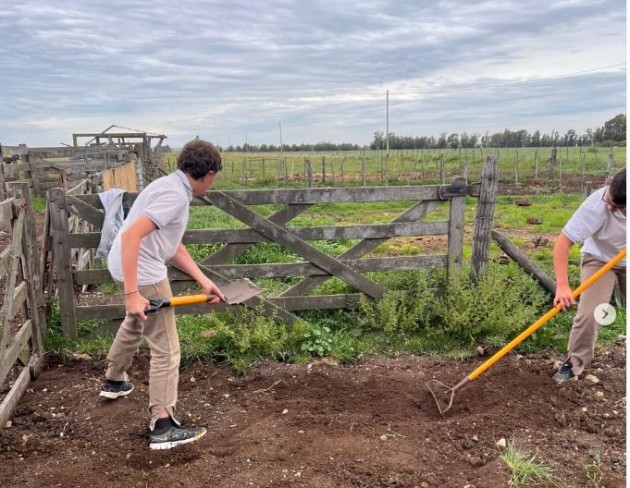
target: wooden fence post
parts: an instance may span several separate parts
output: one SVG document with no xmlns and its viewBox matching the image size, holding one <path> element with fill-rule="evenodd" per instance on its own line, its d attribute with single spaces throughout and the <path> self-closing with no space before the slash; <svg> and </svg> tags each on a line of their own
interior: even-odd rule
<svg viewBox="0 0 630 488">
<path fill-rule="evenodd" d="M 557 149 L 554 144 L 551 151 L 551 156 L 549 160 L 549 176 L 551 177 L 555 177 L 556 173 L 557 150 Z"/>
<path fill-rule="evenodd" d="M 526 254 L 521 251 L 517 246 L 510 242 L 506 235 L 493 230 L 491 233 L 492 237 L 506 254 L 515 261 L 523 268 L 526 273 L 538 281 L 552 296 L 555 295 L 556 285 L 555 281 L 544 272 L 536 267 Z"/>
<path fill-rule="evenodd" d="M 493 222 L 494 208 L 498 187 L 498 161 L 496 157 L 492 156 L 486 156 L 481 176 L 481 185 L 473 234 L 472 272 L 473 276 L 477 276 L 487 265 L 489 257 L 489 249 L 491 238 L 491 233 Z"/>
<path fill-rule="evenodd" d="M 4 163 L 2 159 L 1 158 L 1 151 L 0 154 L 0 202 L 6 199 L 5 185 L 4 168 Z"/>
<path fill-rule="evenodd" d="M 28 316 L 31 320 L 33 331 L 34 350 L 40 353 L 43 347 L 42 338 L 45 338 L 46 332 L 45 311 L 43 305 L 43 295 L 41 281 L 41 272 L 37 246 L 35 216 L 32 206 L 29 186 L 27 182 L 17 182 L 11 184 L 12 192 L 15 197 L 20 197 L 26 201 L 25 214 L 24 238 L 22 243 L 24 258 L 24 275 L 29 282 L 27 302 L 28 308 Z"/>
<path fill-rule="evenodd" d="M 313 175 L 312 170 L 311 163 L 309 159 L 305 159 L 305 171 L 307 184 L 308 188 L 312 188 L 313 184 Z"/>
<path fill-rule="evenodd" d="M 366 185 L 366 166 L 365 153 L 362 153 L 361 158 L 361 170 L 362 186 L 365 187 Z"/>
<path fill-rule="evenodd" d="M 59 188 L 49 189 L 50 217 L 55 275 L 58 291 L 62 329 L 65 337 L 72 338 L 77 338 L 77 323 L 74 290 L 71 264 L 71 250 L 68 237 L 69 235 L 68 212 L 65 199 L 65 192 Z"/>
<path fill-rule="evenodd" d="M 463 260 L 463 244 L 464 230 L 465 208 L 465 201 L 466 197 L 465 194 L 463 196 L 453 197 L 450 203 L 449 228 L 448 233 L 448 274 L 460 268 Z M 467 183 L 465 178 L 459 177 L 455 177 L 452 181 L 453 186 L 462 187 L 466 187 Z"/>
</svg>

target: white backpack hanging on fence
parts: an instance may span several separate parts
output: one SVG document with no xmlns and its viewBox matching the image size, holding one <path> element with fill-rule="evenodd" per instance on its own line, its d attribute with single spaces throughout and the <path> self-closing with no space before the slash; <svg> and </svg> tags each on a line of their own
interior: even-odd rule
<svg viewBox="0 0 630 488">
<path fill-rule="evenodd" d="M 94 258 L 106 258 L 112 246 L 114 240 L 123 223 L 124 219 L 123 198 L 125 191 L 119 188 L 115 188 L 98 194 L 105 211 L 104 221 L 101 233 L 101 237 L 99 245 Z"/>
</svg>

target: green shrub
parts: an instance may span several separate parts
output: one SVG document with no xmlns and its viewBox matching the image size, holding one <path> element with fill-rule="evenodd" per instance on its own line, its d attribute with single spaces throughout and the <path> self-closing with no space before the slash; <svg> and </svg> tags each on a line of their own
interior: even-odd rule
<svg viewBox="0 0 630 488">
<path fill-rule="evenodd" d="M 330 328 L 324 326 L 322 327 L 314 326 L 308 330 L 304 334 L 301 346 L 302 351 L 312 355 L 315 355 L 321 357 L 329 354 L 332 348 L 333 339 Z"/>
<path fill-rule="evenodd" d="M 452 344 L 471 345 L 481 342 L 493 345 L 502 345 L 535 320 L 548 299 L 537 283 L 513 266 L 501 266 L 491 264 L 476 282 L 470 279 L 470 271 L 465 268 L 446 277 L 444 273 L 436 273 L 432 276 L 417 275 L 415 282 L 405 282 L 412 290 L 408 292 L 387 292 L 380 301 L 373 302 L 361 299 L 359 322 L 365 329 L 383 332 L 387 335 L 417 333 L 428 338 L 430 343 L 439 344 L 441 339 Z M 436 285 L 444 291 L 440 294 L 436 294 L 432 285 Z"/>
<path fill-rule="evenodd" d="M 384 332 L 389 335 L 401 333 L 409 334 L 417 331 L 432 320 L 435 312 L 433 304 L 435 299 L 434 291 L 431 287 L 431 280 L 424 274 L 402 274 L 398 275 L 399 283 L 389 283 L 389 285 L 404 285 L 409 291 L 388 291 L 379 301 L 371 301 L 363 297 L 360 302 L 360 315 L 358 319 L 361 326 L 368 329 Z"/>
<path fill-rule="evenodd" d="M 548 299 L 535 281 L 513 266 L 502 267 L 491 263 L 479 277 L 476 283 L 470 279 L 467 268 L 452 274 L 447 281 L 444 295 L 435 301 L 435 323 L 425 325 L 431 328 L 432 332 L 446 335 L 456 338 L 464 344 L 473 344 L 481 342 L 491 343 L 495 345 L 504 343 L 536 320 Z"/>
</svg>

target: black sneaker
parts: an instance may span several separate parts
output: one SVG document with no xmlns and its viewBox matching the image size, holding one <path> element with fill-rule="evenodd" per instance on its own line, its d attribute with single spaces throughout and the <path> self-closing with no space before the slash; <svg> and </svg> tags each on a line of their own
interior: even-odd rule
<svg viewBox="0 0 630 488">
<path fill-rule="evenodd" d="M 562 365 L 558 371 L 553 375 L 553 379 L 557 382 L 574 381 L 578 379 L 578 376 L 574 375 L 572 371 L 572 363 L 569 361 L 565 361 Z"/>
<path fill-rule="evenodd" d="M 193 442 L 203 437 L 206 433 L 206 429 L 201 427 L 194 427 L 186 428 L 179 426 L 172 426 L 165 432 L 161 434 L 152 433 L 149 435 L 150 441 L 150 449 L 164 450 L 173 448 L 177 446 Z"/>
<path fill-rule="evenodd" d="M 114 382 L 107 380 L 103 382 L 99 396 L 112 400 L 116 399 L 120 397 L 125 396 L 129 394 L 133 391 L 134 387 L 132 383 L 126 382 Z"/>
</svg>

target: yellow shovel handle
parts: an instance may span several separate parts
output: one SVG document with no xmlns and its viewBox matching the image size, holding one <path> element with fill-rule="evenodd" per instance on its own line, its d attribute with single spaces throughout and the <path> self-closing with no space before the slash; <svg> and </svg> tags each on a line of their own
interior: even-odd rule
<svg viewBox="0 0 630 488">
<path fill-rule="evenodd" d="M 562 310 L 561 305 L 557 305 L 550 310 L 524 331 L 471 373 L 469 374 L 468 379 L 473 380 L 481 375 L 515 347 L 541 327 Z M 601 277 L 609 271 L 621 261 L 626 255 L 626 249 L 622 249 L 615 257 L 572 292 L 574 300 Z"/>
<path fill-rule="evenodd" d="M 173 306 L 188 305 L 208 302 L 214 298 L 215 298 L 215 295 L 209 295 L 199 294 L 197 295 L 181 296 L 170 298 L 170 305 Z"/>
</svg>

